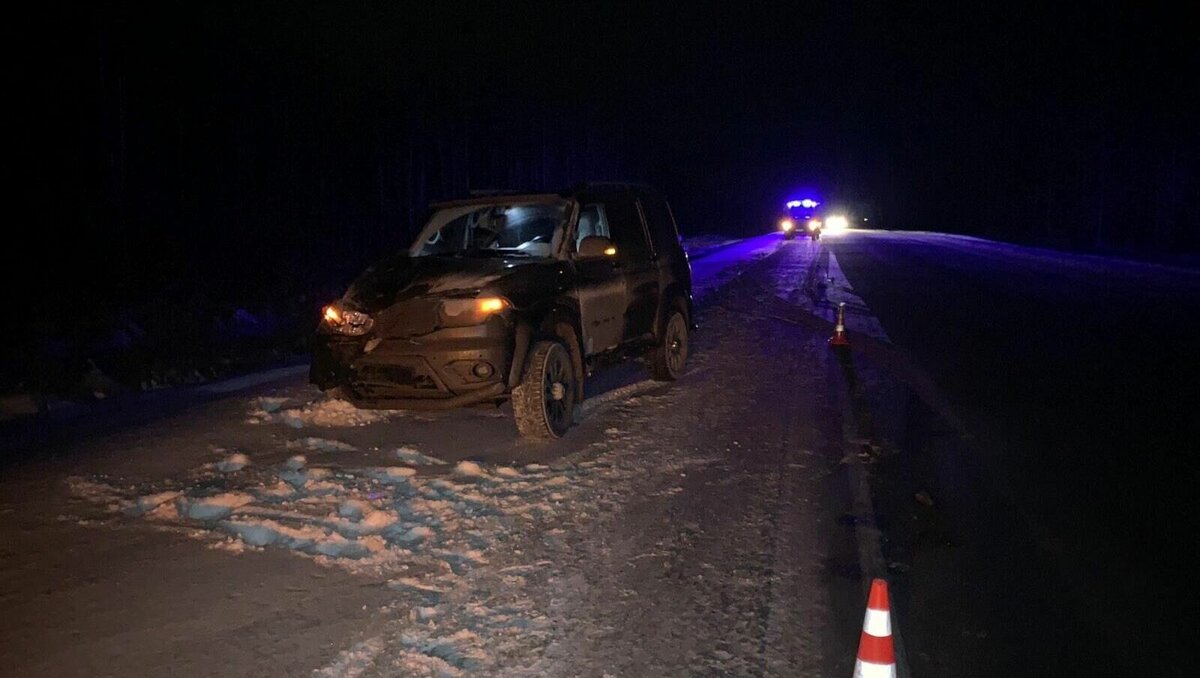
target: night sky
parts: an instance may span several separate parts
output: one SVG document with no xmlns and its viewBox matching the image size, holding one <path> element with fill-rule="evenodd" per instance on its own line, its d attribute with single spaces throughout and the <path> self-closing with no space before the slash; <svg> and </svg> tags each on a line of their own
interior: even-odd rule
<svg viewBox="0 0 1200 678">
<path fill-rule="evenodd" d="M 1197 31 L 1183 16 L 1133 3 L 1036 4 L 846 3 L 757 6 L 665 4 L 385 3 L 190 3 L 25 5 L 10 23 L 14 84 L 7 99 L 19 220 L 34 242 L 18 259 L 57 309 L 114 309 L 160 297 L 250 304 L 268 297 L 339 288 L 365 264 L 407 240 L 428 201 L 484 187 L 556 189 L 583 179 L 633 179 L 657 184 L 668 194 L 685 232 L 758 233 L 770 228 L 782 202 L 805 188 L 889 227 L 962 232 L 1054 247 L 1171 256 L 1200 251 L 1200 153 Z"/>
</svg>

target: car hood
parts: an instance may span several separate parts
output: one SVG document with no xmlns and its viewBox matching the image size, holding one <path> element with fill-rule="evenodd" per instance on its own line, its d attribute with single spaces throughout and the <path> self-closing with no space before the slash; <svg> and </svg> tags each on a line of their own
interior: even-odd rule
<svg viewBox="0 0 1200 678">
<path fill-rule="evenodd" d="M 351 307 L 370 314 L 400 301 L 421 296 L 438 296 L 475 293 L 489 286 L 520 268 L 553 263 L 548 260 L 524 258 L 438 257 L 412 257 L 401 255 L 380 262 L 367 269 L 349 288 L 343 298 Z"/>
</svg>

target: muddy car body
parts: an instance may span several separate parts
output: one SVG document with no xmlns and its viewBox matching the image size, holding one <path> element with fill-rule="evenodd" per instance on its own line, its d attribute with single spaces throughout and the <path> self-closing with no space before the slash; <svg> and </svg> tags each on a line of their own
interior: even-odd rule
<svg viewBox="0 0 1200 678">
<path fill-rule="evenodd" d="M 437 409 L 512 401 L 518 427 L 524 435 L 553 438 L 563 434 L 578 414 L 585 376 L 605 361 L 644 355 L 654 378 L 674 380 L 686 361 L 692 318 L 691 273 L 666 199 L 650 188 L 619 184 L 590 184 L 564 193 L 487 196 L 432 205 L 430 220 L 409 249 L 373 265 L 352 284 L 342 299 L 328 307 L 318 328 L 310 380 L 323 389 L 334 389 L 360 407 L 399 409 Z"/>
</svg>

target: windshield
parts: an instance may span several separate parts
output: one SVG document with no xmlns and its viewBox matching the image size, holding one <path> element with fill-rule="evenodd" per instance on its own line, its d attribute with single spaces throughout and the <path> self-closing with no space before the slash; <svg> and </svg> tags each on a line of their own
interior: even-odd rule
<svg viewBox="0 0 1200 678">
<path fill-rule="evenodd" d="M 567 216 L 567 203 L 524 202 L 511 203 L 478 204 L 448 207 L 435 211 L 410 250 L 411 256 L 514 256 L 551 257 L 560 243 Z"/>
</svg>

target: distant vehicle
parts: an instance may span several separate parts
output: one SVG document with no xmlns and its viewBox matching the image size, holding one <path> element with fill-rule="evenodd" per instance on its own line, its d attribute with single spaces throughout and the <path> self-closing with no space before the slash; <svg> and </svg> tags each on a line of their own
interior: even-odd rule
<svg viewBox="0 0 1200 678">
<path fill-rule="evenodd" d="M 784 231 L 785 239 L 790 240 L 795 238 L 796 233 L 802 230 L 807 233 L 812 240 L 818 240 L 821 234 L 822 222 L 818 215 L 817 209 L 821 203 L 810 198 L 805 198 L 800 200 L 793 200 L 786 203 L 787 213 L 780 221 L 780 228 Z"/>
<path fill-rule="evenodd" d="M 780 227 L 783 231 L 786 239 L 790 240 L 795 237 L 795 233 L 802 230 L 808 233 L 812 240 L 819 240 L 824 232 L 835 233 L 843 231 L 849 228 L 849 220 L 842 211 L 834 210 L 825 211 L 820 209 L 821 203 L 815 200 L 807 198 L 806 199 L 789 201 L 786 205 L 789 214 L 780 220 Z"/>
<path fill-rule="evenodd" d="M 358 407 L 390 409 L 443 409 L 511 400 L 519 433 L 535 439 L 564 436 L 580 410 L 585 376 L 605 362 L 644 356 L 652 378 L 669 382 L 681 376 L 688 356 L 693 313 L 690 267 L 667 200 L 651 188 L 625 184 L 588 184 L 560 193 L 486 196 L 432 205 L 428 221 L 410 247 L 369 267 L 338 301 L 326 307 L 317 330 L 310 380 L 323 390 L 333 389 Z"/>
</svg>

